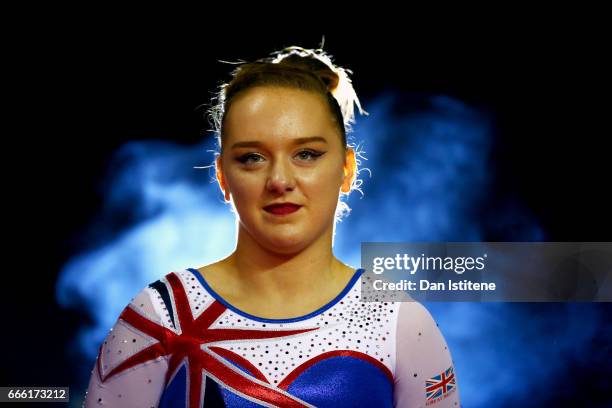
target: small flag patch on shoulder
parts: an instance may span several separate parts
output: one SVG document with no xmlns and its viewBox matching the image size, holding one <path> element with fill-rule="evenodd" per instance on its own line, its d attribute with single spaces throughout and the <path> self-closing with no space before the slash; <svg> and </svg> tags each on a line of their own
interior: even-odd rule
<svg viewBox="0 0 612 408">
<path fill-rule="evenodd" d="M 456 381 L 453 366 L 450 366 L 447 370 L 437 375 L 430 378 L 425 381 L 426 405 L 430 405 L 445 398 L 456 389 Z"/>
</svg>

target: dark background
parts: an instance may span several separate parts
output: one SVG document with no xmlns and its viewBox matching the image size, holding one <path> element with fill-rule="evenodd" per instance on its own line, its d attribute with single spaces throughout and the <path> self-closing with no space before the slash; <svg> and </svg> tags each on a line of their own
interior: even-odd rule
<svg viewBox="0 0 612 408">
<path fill-rule="evenodd" d="M 113 20 L 47 21 L 42 17 L 17 31 L 9 47 L 11 74 L 5 77 L 11 109 L 6 111 L 3 171 L 8 185 L 5 198 L 9 265 L 2 298 L 9 324 L 3 337 L 2 385 L 85 385 L 73 368 L 80 358 L 77 352 L 66 347 L 86 315 L 74 310 L 64 310 L 56 305 L 54 287 L 59 268 L 80 246 L 79 235 L 100 210 L 100 182 L 113 152 L 129 139 L 163 139 L 191 145 L 200 141 L 208 127 L 201 104 L 207 103 L 220 81 L 227 79 L 228 66 L 216 60 L 253 59 L 290 44 L 316 48 L 325 34 L 325 49 L 335 56 L 335 62 L 356 72 L 355 89 L 363 101 L 385 90 L 448 95 L 494 113 L 497 135 L 498 184 L 513 191 L 540 221 L 552 241 L 609 241 L 610 212 L 609 105 L 608 72 L 603 61 L 605 52 L 603 26 L 584 18 L 579 29 L 576 24 L 543 25 L 542 21 L 480 27 L 459 24 L 443 32 L 441 24 L 403 29 L 401 24 L 389 32 L 361 27 L 358 33 L 342 30 L 307 29 L 300 33 L 282 28 L 268 35 L 255 28 L 210 27 L 203 16 L 201 24 L 192 23 L 173 29 L 163 21 L 134 26 L 129 21 L 118 24 Z M 577 395 L 575 401 L 564 401 L 571 406 L 583 405 L 586 397 Z"/>
</svg>

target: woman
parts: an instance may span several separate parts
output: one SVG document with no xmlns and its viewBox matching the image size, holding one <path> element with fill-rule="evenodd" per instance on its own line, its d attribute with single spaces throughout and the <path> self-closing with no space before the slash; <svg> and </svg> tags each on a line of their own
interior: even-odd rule
<svg viewBox="0 0 612 408">
<path fill-rule="evenodd" d="M 450 353 L 445 341 L 428 311 L 416 302 L 394 303 L 360 302 L 362 269 L 354 269 L 335 258 L 332 249 L 335 222 L 347 206 L 338 199 L 359 186 L 354 148 L 348 147 L 346 135 L 352 122 L 354 104 L 362 111 L 345 70 L 335 66 L 323 51 L 290 47 L 268 58 L 240 65 L 233 73 L 233 79 L 221 88 L 213 115 L 221 149 L 216 159 L 216 174 L 221 191 L 238 216 L 238 236 L 236 250 L 226 258 L 205 267 L 173 272 L 141 291 L 125 309 L 102 346 L 90 380 L 85 406 L 202 406 L 359 407 L 383 406 L 412 407 L 426 406 L 457 407 L 459 399 Z"/>
</svg>

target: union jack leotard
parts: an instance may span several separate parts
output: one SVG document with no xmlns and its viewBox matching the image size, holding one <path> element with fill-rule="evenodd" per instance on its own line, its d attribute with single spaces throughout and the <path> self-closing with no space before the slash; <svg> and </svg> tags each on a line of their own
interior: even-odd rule
<svg viewBox="0 0 612 408">
<path fill-rule="evenodd" d="M 363 269 L 358 269 L 343 291 L 327 305 L 305 316 L 288 319 L 264 319 L 238 310 L 214 292 L 197 270 L 190 268 L 179 272 L 172 272 L 142 290 L 123 311 L 101 346 L 91 376 L 84 407 L 261 407 L 459 407 L 459 394 L 450 352 L 441 333 L 429 312 L 419 302 L 360 302 Z"/>
</svg>

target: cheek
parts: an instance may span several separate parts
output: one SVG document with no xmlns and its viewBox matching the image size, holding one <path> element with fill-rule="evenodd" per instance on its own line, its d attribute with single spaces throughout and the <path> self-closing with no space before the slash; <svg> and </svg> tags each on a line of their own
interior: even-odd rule
<svg viewBox="0 0 612 408">
<path fill-rule="evenodd" d="M 328 198 L 335 201 L 338 197 L 339 190 L 342 184 L 343 169 L 342 166 L 334 165 L 329 165 L 312 172 L 303 174 L 301 178 L 304 187 L 310 198 Z"/>
<path fill-rule="evenodd" d="M 255 173 L 233 171 L 229 171 L 226 175 L 226 182 L 237 206 L 244 201 L 253 202 L 259 202 L 259 198 L 263 190 L 265 181 Z"/>
</svg>

